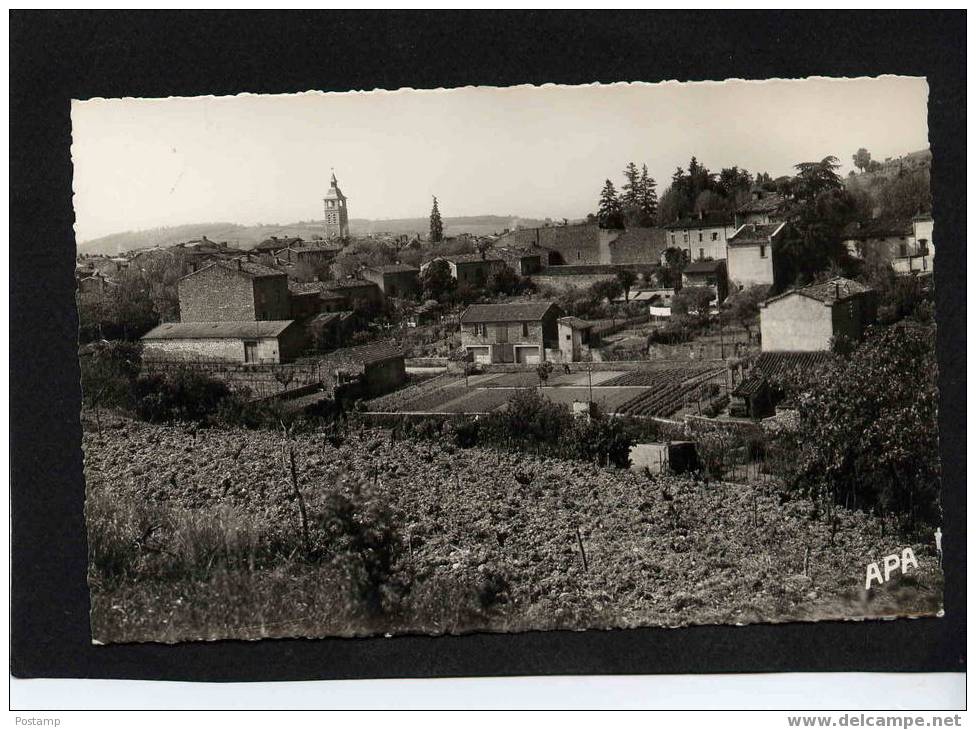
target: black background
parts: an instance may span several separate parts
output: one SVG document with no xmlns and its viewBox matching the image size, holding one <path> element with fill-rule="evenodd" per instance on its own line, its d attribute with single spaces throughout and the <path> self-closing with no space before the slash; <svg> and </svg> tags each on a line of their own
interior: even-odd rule
<svg viewBox="0 0 976 730">
<path fill-rule="evenodd" d="M 250 680 L 487 675 L 866 670 L 877 671 L 962 671 L 965 666 L 965 279 L 966 127 L 965 12 L 753 13 L 408 12 L 404 13 L 34 12 L 10 13 L 10 220 L 10 395 L 12 546 L 12 673 L 17 676 L 208 680 Z M 946 615 L 943 619 L 518 634 L 431 638 L 294 640 L 96 647 L 90 644 L 79 415 L 80 395 L 76 348 L 70 106 L 71 98 L 255 93 L 414 87 L 749 78 L 876 75 L 884 73 L 926 76 L 930 85 L 929 118 L 939 262 L 937 272 L 942 449 L 945 478 Z M 903 113 L 894 107 L 877 109 L 879 119 Z M 668 141 L 648 138 L 649 148 Z"/>
</svg>

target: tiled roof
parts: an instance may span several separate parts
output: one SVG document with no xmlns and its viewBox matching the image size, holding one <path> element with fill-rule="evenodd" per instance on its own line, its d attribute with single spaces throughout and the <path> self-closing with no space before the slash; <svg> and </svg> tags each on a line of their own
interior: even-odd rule
<svg viewBox="0 0 976 730">
<path fill-rule="evenodd" d="M 358 288 L 369 287 L 378 288 L 376 284 L 373 282 L 357 279 L 347 279 L 326 283 L 326 290 L 336 290 Z"/>
<path fill-rule="evenodd" d="M 567 325 L 574 329 L 588 329 L 592 327 L 592 323 L 586 321 L 574 316 L 565 316 L 567 317 L 562 317 L 557 320 L 559 323 Z"/>
<path fill-rule="evenodd" d="M 794 294 L 805 296 L 829 304 L 847 299 L 864 293 L 874 291 L 871 287 L 843 277 L 835 277 L 827 281 L 790 290 L 764 301 L 761 306 L 765 306 L 770 303 Z"/>
<path fill-rule="evenodd" d="M 771 237 L 779 231 L 786 223 L 773 223 L 771 224 L 746 224 L 742 226 L 731 236 L 727 240 L 728 245 L 751 245 L 765 243 L 769 243 Z"/>
<path fill-rule="evenodd" d="M 725 259 L 717 259 L 715 260 L 698 260 L 691 263 L 684 269 L 684 273 L 691 274 L 705 274 L 717 272 L 726 265 Z"/>
<path fill-rule="evenodd" d="M 277 321 L 233 321 L 211 322 L 177 322 L 160 324 L 142 337 L 143 340 L 244 338 L 262 338 L 275 337 L 292 324 L 294 320 L 281 320 Z"/>
<path fill-rule="evenodd" d="M 906 218 L 881 218 L 864 221 L 856 221 L 849 224 L 844 228 L 843 236 L 848 239 L 857 239 L 864 240 L 870 238 L 882 238 L 908 236 L 914 233 L 912 219 Z"/>
<path fill-rule="evenodd" d="M 256 250 L 277 250 L 295 246 L 299 246 L 303 243 L 303 239 L 296 237 L 286 237 L 282 238 L 272 237 L 262 241 L 253 248 Z"/>
<path fill-rule="evenodd" d="M 499 322 L 534 321 L 541 320 L 551 307 L 556 306 L 551 302 L 523 302 L 519 303 L 497 304 L 477 304 L 469 306 L 461 316 L 461 324 Z"/>
<path fill-rule="evenodd" d="M 322 356 L 324 360 L 341 359 L 368 364 L 403 357 L 405 352 L 393 342 L 381 341 L 355 347 L 339 349 Z"/>
<path fill-rule="evenodd" d="M 342 251 L 344 246 L 340 244 L 310 243 L 308 244 L 288 246 L 286 249 L 298 253 L 309 252 L 313 253 L 318 252 L 337 253 Z"/>
<path fill-rule="evenodd" d="M 754 363 L 750 372 L 750 377 L 759 374 L 771 380 L 784 375 L 794 368 L 798 368 L 806 370 L 820 367 L 828 363 L 836 357 L 833 353 L 823 351 L 805 352 L 791 351 L 783 351 L 779 352 L 762 352 Z"/>
<path fill-rule="evenodd" d="M 419 270 L 415 267 L 403 264 L 392 264 L 386 265 L 369 267 L 369 270 L 383 274 L 394 273 L 404 273 L 419 272 Z"/>
<path fill-rule="evenodd" d="M 507 260 L 521 260 L 527 258 L 540 257 L 544 255 L 548 256 L 548 251 L 539 247 L 525 248 L 503 248 L 497 247 L 492 249 L 492 253 L 498 257 Z"/>
<path fill-rule="evenodd" d="M 731 391 L 731 396 L 748 397 L 757 393 L 766 381 L 762 374 L 758 373 L 751 374 L 743 380 Z"/>
<path fill-rule="evenodd" d="M 489 262 L 502 262 L 501 258 L 491 256 L 487 254 L 483 257 L 480 253 L 473 253 L 471 254 L 447 255 L 439 257 L 456 264 L 459 263 Z"/>
<path fill-rule="evenodd" d="M 713 227 L 731 226 L 733 223 L 733 217 L 728 213 L 716 211 L 703 213 L 701 217 L 697 215 L 685 217 L 664 225 L 664 228 L 670 230 L 678 230 L 697 229 Z"/>
<path fill-rule="evenodd" d="M 784 197 L 780 193 L 765 192 L 761 198 L 748 201 L 737 208 L 736 213 L 764 213 L 773 212 L 783 207 L 786 202 Z"/>
</svg>

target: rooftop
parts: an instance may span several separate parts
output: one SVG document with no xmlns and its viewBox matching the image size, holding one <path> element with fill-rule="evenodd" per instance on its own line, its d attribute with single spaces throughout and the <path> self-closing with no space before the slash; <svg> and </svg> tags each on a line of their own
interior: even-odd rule
<svg viewBox="0 0 976 730">
<path fill-rule="evenodd" d="M 386 265 L 368 267 L 368 270 L 374 271 L 382 274 L 395 273 L 406 273 L 417 272 L 420 270 L 415 267 L 403 264 L 392 264 Z"/>
<path fill-rule="evenodd" d="M 334 290 L 368 287 L 378 288 L 374 282 L 358 279 L 345 279 L 332 282 L 328 282 L 324 285 L 327 290 Z"/>
<path fill-rule="evenodd" d="M 369 364 L 402 357 L 404 356 L 404 351 L 393 341 L 381 341 L 355 347 L 340 349 L 323 355 L 321 359 L 328 360 L 344 359 L 365 364 Z"/>
<path fill-rule="evenodd" d="M 234 321 L 212 322 L 177 322 L 160 324 L 142 337 L 143 340 L 200 339 L 248 338 L 252 339 L 276 337 L 291 324 L 294 320 L 280 320 L 278 321 Z"/>
<path fill-rule="evenodd" d="M 745 245 L 768 244 L 773 236 L 777 234 L 786 223 L 758 224 L 744 224 L 731 236 L 727 240 L 728 245 Z"/>
<path fill-rule="evenodd" d="M 718 211 L 710 211 L 697 215 L 685 217 L 665 225 L 664 228 L 669 230 L 684 229 L 698 229 L 711 227 L 730 226 L 733 224 L 733 218 L 729 213 Z"/>
<path fill-rule="evenodd" d="M 760 197 L 754 198 L 739 206 L 736 210 L 737 213 L 765 213 L 774 212 L 785 206 L 786 200 L 781 194 L 767 191 L 760 191 Z"/>
<path fill-rule="evenodd" d="M 534 321 L 541 320 L 551 307 L 556 306 L 551 302 L 522 302 L 518 303 L 496 304 L 478 304 L 470 305 L 461 316 L 461 324 L 499 322 Z"/>
<path fill-rule="evenodd" d="M 913 234 L 913 220 L 908 218 L 880 218 L 863 221 L 855 221 L 844 227 L 843 236 L 848 239 L 884 238 L 909 236 Z"/>
<path fill-rule="evenodd" d="M 716 259 L 714 260 L 698 260 L 691 263 L 684 269 L 684 273 L 691 274 L 700 274 L 715 273 L 725 266 L 726 262 L 725 259 Z"/>
<path fill-rule="evenodd" d="M 201 268 L 184 276 L 184 279 L 192 277 L 216 267 L 220 267 L 227 270 L 241 273 L 252 278 L 258 278 L 280 276 L 285 276 L 284 272 L 269 267 L 243 258 L 239 258 L 232 260 L 219 260 Z"/>
<path fill-rule="evenodd" d="M 485 262 L 497 261 L 499 262 L 503 260 L 498 257 L 487 254 L 483 256 L 479 253 L 473 253 L 471 254 L 445 255 L 438 257 L 456 264 L 459 263 L 469 263 L 487 261 Z"/>
<path fill-rule="evenodd" d="M 565 316 L 567 317 L 562 317 L 557 320 L 559 323 L 567 325 L 574 329 L 588 329 L 592 327 L 592 323 L 586 321 L 574 316 Z"/>
<path fill-rule="evenodd" d="M 843 277 L 835 277 L 823 282 L 817 283 L 802 287 L 789 290 L 779 295 L 766 300 L 760 305 L 764 307 L 770 303 L 794 294 L 803 296 L 820 301 L 826 304 L 831 304 L 848 299 L 873 290 L 871 287 Z"/>
</svg>

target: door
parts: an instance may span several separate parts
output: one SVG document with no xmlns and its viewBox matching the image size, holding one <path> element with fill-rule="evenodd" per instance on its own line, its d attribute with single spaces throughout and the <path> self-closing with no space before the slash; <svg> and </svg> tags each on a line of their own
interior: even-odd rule
<svg viewBox="0 0 976 730">
<path fill-rule="evenodd" d="M 252 341 L 244 341 L 244 363 L 253 363 L 257 362 L 257 343 Z"/>
<path fill-rule="evenodd" d="M 540 348 L 537 346 L 521 346 L 516 348 L 515 355 L 516 362 L 527 364 L 537 364 L 541 361 L 540 354 Z"/>
</svg>

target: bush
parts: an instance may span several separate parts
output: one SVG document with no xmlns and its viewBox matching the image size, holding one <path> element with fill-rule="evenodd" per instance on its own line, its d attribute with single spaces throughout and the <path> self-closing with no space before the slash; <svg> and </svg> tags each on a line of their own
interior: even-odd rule
<svg viewBox="0 0 976 730">
<path fill-rule="evenodd" d="M 631 462 L 629 457 L 630 449 L 635 442 L 633 434 L 622 422 L 615 418 L 598 417 L 589 419 L 579 419 L 574 425 L 570 444 L 578 459 L 592 461 L 605 466 L 611 465 L 621 468 L 629 468 Z"/>
<path fill-rule="evenodd" d="M 940 473 L 938 441 L 935 329 L 905 322 L 890 326 L 870 328 L 867 337 L 847 359 L 836 358 L 814 377 L 797 379 L 784 385 L 798 405 L 799 427 L 795 432 L 799 451 L 794 461 L 793 484 L 797 489 L 821 501 L 828 511 L 833 501 L 859 508 L 877 507 L 883 512 L 903 515 L 909 528 L 919 521 L 934 523 L 940 519 Z"/>
<path fill-rule="evenodd" d="M 230 391 L 223 382 L 210 378 L 189 368 L 181 368 L 172 373 L 152 375 L 141 377 L 135 382 L 136 406 L 137 415 L 144 420 L 151 422 L 162 422 L 185 421 L 203 423 L 216 414 L 221 401 L 230 395 Z"/>
</svg>

